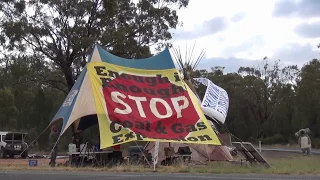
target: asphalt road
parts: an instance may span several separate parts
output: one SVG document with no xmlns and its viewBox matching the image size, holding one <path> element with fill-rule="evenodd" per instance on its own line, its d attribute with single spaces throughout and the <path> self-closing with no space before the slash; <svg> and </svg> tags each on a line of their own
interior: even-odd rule
<svg viewBox="0 0 320 180">
<path fill-rule="evenodd" d="M 182 173 L 184 174 L 152 173 L 120 173 L 98 172 L 73 172 L 51 171 L 38 172 L 34 171 L 0 171 L 0 179 L 7 180 L 89 180 L 151 180 L 172 180 L 170 179 L 178 180 L 205 180 L 209 179 L 222 180 L 268 180 L 314 180 L 320 180 L 320 176 L 298 176 L 276 175 L 258 175 L 254 174 L 250 175 L 246 174 L 190 174 Z"/>
</svg>

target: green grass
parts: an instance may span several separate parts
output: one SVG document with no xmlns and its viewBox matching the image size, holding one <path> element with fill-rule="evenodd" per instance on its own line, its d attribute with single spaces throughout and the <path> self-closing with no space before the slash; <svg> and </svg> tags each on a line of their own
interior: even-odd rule
<svg viewBox="0 0 320 180">
<path fill-rule="evenodd" d="M 296 157 L 277 159 L 270 159 L 268 160 L 272 167 L 268 168 L 262 167 L 258 165 L 243 165 L 226 162 L 211 162 L 206 165 L 191 165 L 161 166 L 157 168 L 157 172 L 180 173 L 246 173 L 269 174 L 320 174 L 320 170 L 319 166 L 320 156 L 304 156 L 300 157 Z M 125 165 L 109 168 L 93 168 L 87 167 L 83 168 L 61 167 L 51 168 L 47 165 L 43 164 L 36 167 L 29 167 L 26 165 L 0 165 L 0 170 L 30 170 L 53 171 L 95 171 L 118 172 L 151 172 L 154 170 L 152 168 L 143 166 Z"/>
</svg>

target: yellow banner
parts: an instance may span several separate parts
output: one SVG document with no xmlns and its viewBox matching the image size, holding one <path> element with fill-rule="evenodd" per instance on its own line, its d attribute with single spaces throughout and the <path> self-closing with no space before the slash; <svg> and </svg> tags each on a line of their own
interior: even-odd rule
<svg viewBox="0 0 320 180">
<path fill-rule="evenodd" d="M 91 82 L 97 111 L 100 133 L 101 148 L 105 148 L 132 141 L 152 141 L 169 142 L 192 143 L 221 145 L 216 135 L 202 111 L 196 100 L 196 98 L 189 88 L 185 83 L 176 69 L 156 70 L 145 70 L 129 68 L 115 65 L 103 62 L 89 62 L 87 68 Z"/>
</svg>

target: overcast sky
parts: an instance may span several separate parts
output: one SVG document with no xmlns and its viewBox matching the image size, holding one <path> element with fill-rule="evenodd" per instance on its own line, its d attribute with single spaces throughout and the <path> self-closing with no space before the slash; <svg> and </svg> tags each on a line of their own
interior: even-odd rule
<svg viewBox="0 0 320 180">
<path fill-rule="evenodd" d="M 185 50 L 185 45 L 192 46 L 196 41 L 196 49 L 199 53 L 203 48 L 207 53 L 199 65 L 199 68 L 207 68 L 215 66 L 225 66 L 225 72 L 232 72 L 237 71 L 240 66 L 254 66 L 260 60 L 266 56 L 271 60 L 280 59 L 283 65 L 290 64 L 296 64 L 300 66 L 313 59 L 319 57 L 317 46 L 320 42 L 320 0 L 218 0 L 190 0 L 188 8 L 179 11 L 179 18 L 183 23 L 183 27 L 177 28 L 174 32 L 173 43 L 175 47 L 180 46 L 181 50 Z"/>
</svg>

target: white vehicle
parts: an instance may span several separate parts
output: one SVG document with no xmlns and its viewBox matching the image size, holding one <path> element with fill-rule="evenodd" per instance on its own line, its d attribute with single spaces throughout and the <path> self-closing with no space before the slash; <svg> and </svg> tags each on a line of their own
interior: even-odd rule
<svg viewBox="0 0 320 180">
<path fill-rule="evenodd" d="M 6 142 L 4 141 L 6 133 L 7 135 L 8 133 L 9 132 L 0 131 L 0 153 L 3 147 L 4 148 L 6 146 Z"/>
</svg>

